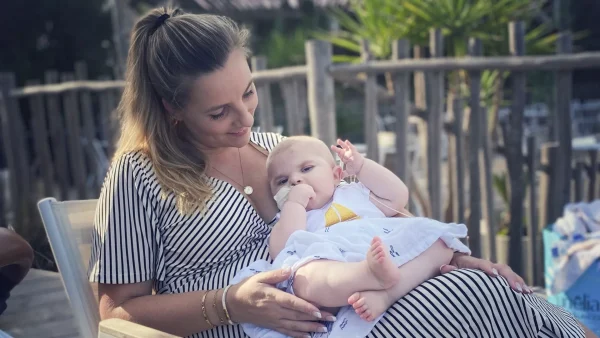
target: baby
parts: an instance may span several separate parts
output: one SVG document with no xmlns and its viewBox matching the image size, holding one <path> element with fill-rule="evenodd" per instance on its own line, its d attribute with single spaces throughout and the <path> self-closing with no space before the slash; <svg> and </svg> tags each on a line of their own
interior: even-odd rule
<svg viewBox="0 0 600 338">
<path fill-rule="evenodd" d="M 465 225 L 441 223 L 427 218 L 398 218 L 399 210 L 403 210 L 408 200 L 408 191 L 404 183 L 386 168 L 362 156 L 350 142 L 337 140 L 340 147 L 331 146 L 345 165 L 345 172 L 336 163 L 328 147 L 320 140 L 305 136 L 286 138 L 274 148 L 267 160 L 269 184 L 281 212 L 269 238 L 269 248 L 273 263 L 255 262 L 242 273 L 245 277 L 249 271 L 256 272 L 284 267 L 292 267 L 292 278 L 278 286 L 322 308 L 341 308 L 336 320 L 330 328 L 329 337 L 366 336 L 385 311 L 396 301 L 423 282 L 437 275 L 441 266 L 449 263 L 455 250 L 469 254 L 470 250 L 456 238 L 467 236 Z M 245 332 L 252 337 L 277 337 L 280 333 L 244 324 Z M 360 183 L 347 183 L 342 180 L 347 175 L 356 176 Z"/>
</svg>

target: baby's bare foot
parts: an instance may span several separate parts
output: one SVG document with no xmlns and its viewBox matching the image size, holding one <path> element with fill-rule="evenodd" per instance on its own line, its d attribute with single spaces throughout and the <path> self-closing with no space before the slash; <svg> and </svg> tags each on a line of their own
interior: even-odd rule
<svg viewBox="0 0 600 338">
<path fill-rule="evenodd" d="M 348 299 L 348 303 L 352 306 L 357 314 L 364 320 L 369 321 L 373 321 L 386 311 L 393 304 L 395 300 L 390 299 L 387 290 L 379 290 L 377 291 L 370 291 L 356 292 Z"/>
<path fill-rule="evenodd" d="M 385 246 L 379 237 L 374 237 L 371 243 L 371 246 L 367 254 L 367 261 L 369 268 L 374 276 L 379 282 L 382 288 L 386 289 L 396 284 L 399 280 L 399 270 L 392 260 Z"/>
</svg>

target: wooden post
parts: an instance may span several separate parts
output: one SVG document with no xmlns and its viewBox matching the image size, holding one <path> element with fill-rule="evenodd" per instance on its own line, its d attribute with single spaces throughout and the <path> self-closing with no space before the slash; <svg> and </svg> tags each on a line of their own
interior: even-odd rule
<svg viewBox="0 0 600 338">
<path fill-rule="evenodd" d="M 274 127 L 273 112 L 272 99 L 271 94 L 270 83 L 266 83 L 257 86 L 258 98 L 259 98 L 258 113 L 261 132 L 272 132 Z M 251 64 L 253 72 L 267 69 L 267 59 L 263 56 L 256 56 L 251 58 Z"/>
<path fill-rule="evenodd" d="M 571 202 L 583 202 L 584 198 L 583 175 L 585 170 L 585 163 L 579 160 L 575 165 L 575 169 L 573 173 L 575 189 L 573 201 Z"/>
<path fill-rule="evenodd" d="M 67 150 L 65 134 L 66 125 L 63 113 L 60 108 L 59 94 L 50 94 L 46 96 L 46 103 L 48 111 L 48 118 L 50 138 L 54 160 L 54 168 L 59 185 L 59 200 L 67 200 L 69 196 L 69 169 L 67 157 Z M 45 84 L 51 84 L 59 82 L 58 72 L 54 70 L 48 70 L 45 74 Z"/>
<path fill-rule="evenodd" d="M 465 165 L 466 161 L 463 149 L 464 145 L 463 144 L 464 137 L 463 128 L 463 104 L 462 99 L 457 98 L 453 102 L 454 121 L 453 125 L 455 138 L 456 158 L 456 178 L 454 181 L 457 186 L 453 190 L 455 194 L 453 206 L 455 207 L 454 213 L 457 218 L 457 222 L 461 223 L 465 223 L 465 191 L 464 186 Z"/>
<path fill-rule="evenodd" d="M 311 132 L 312 135 L 320 139 L 329 145 L 335 144 L 337 135 L 336 120 L 334 82 L 333 77 L 329 74 L 328 69 L 332 62 L 332 48 L 331 43 L 318 40 L 310 40 L 305 43 L 305 47 L 307 64 L 307 86 Z"/>
<path fill-rule="evenodd" d="M 63 104 L 65 111 L 67 135 L 67 145 L 69 152 L 69 162 L 74 186 L 76 190 L 76 199 L 87 199 L 86 178 L 86 173 L 82 143 L 80 119 L 77 96 L 75 91 L 68 91 L 63 96 Z M 61 79 L 64 82 L 74 80 L 74 75 L 70 73 L 62 74 Z"/>
<path fill-rule="evenodd" d="M 415 107 L 420 110 L 426 111 L 428 107 L 427 103 L 428 93 L 428 88 L 424 72 L 419 72 L 415 71 L 413 74 L 414 80 L 414 97 Z M 428 149 L 427 121 L 424 119 L 419 119 L 417 123 L 417 132 L 418 142 L 420 149 Z M 431 217 L 431 202 L 429 196 L 428 189 L 426 188 L 421 189 L 418 181 L 418 177 L 413 178 L 415 189 L 410 189 L 421 191 L 424 216 Z M 426 48 L 421 46 L 415 46 L 413 49 L 413 59 L 422 59 L 426 58 Z M 416 159 L 422 167 L 422 169 L 425 173 L 429 172 L 429 166 L 427 156 L 422 156 Z"/>
<path fill-rule="evenodd" d="M 42 191 L 43 197 L 54 197 L 54 178 L 53 169 L 49 144 L 46 115 L 43 98 L 41 95 L 34 95 L 29 98 L 29 105 L 31 113 L 32 136 L 36 157 L 38 161 L 40 175 L 43 177 L 43 189 Z M 40 81 L 37 80 L 27 81 L 27 85 L 39 85 Z M 41 198 L 42 196 L 37 195 L 38 191 L 35 188 L 35 194 L 36 198 Z M 32 183 L 37 184 L 38 179 L 35 178 Z"/>
<path fill-rule="evenodd" d="M 598 161 L 598 151 L 594 150 L 589 151 L 590 162 L 590 166 L 588 172 L 589 182 L 588 197 L 588 201 L 592 201 L 596 198 L 600 198 L 600 196 L 595 196 L 596 194 L 595 190 L 596 190 L 597 179 Z"/>
<path fill-rule="evenodd" d="M 5 159 L 9 175 L 8 184 L 6 187 L 4 184 L 4 178 L 0 177 L 0 227 L 6 227 L 14 221 L 8 218 L 8 210 L 17 210 L 15 206 L 16 203 L 18 184 L 17 180 L 12 177 L 12 173 L 16 171 L 16 166 L 14 154 L 12 152 L 11 126 L 12 122 L 7 107 L 7 101 L 4 97 L 5 91 L 0 88 L 0 122 L 2 142 L 2 148 L 0 152 Z M 9 195 L 11 200 L 9 205 L 4 199 L 5 197 L 5 189 L 8 189 Z M 20 216 L 17 212 L 15 216 Z"/>
<path fill-rule="evenodd" d="M 537 246 L 540 232 L 538 225 L 538 195 L 536 182 L 538 163 L 537 142 L 535 136 L 531 135 L 527 138 L 528 169 L 530 194 L 529 195 L 529 222 L 528 233 L 531 243 L 531 253 L 532 261 L 528 262 L 533 270 L 532 277 L 532 283 L 537 286 L 544 282 L 542 280 L 543 272 L 543 248 Z"/>
<path fill-rule="evenodd" d="M 470 215 L 468 224 L 469 228 L 469 244 L 473 257 L 481 257 L 481 247 L 480 224 L 482 216 L 481 196 L 479 162 L 479 152 L 481 141 L 482 125 L 480 120 L 481 116 L 480 107 L 481 71 L 469 71 L 470 87 L 470 118 L 469 153 L 470 199 Z M 480 40 L 472 38 L 469 41 L 469 55 L 472 57 L 478 57 L 482 55 L 482 45 Z M 491 237 L 495 234 L 489 234 Z"/>
<path fill-rule="evenodd" d="M 91 93 L 87 90 L 81 90 L 79 93 L 83 131 L 82 147 L 84 147 L 85 159 L 86 157 L 88 165 L 87 168 L 90 172 L 85 172 L 86 176 L 90 173 L 96 162 L 93 153 L 93 147 L 92 143 L 96 138 L 95 122 L 92 103 Z M 88 80 L 88 75 L 87 66 L 85 62 L 81 61 L 75 64 L 75 76 L 76 80 Z M 99 191 L 100 187 L 94 184 L 93 191 L 90 191 L 90 197 L 96 195 Z M 95 179 L 94 182 L 98 182 Z"/>
<path fill-rule="evenodd" d="M 483 108 L 481 110 L 481 132 L 480 136 L 482 141 L 482 154 L 481 162 L 483 169 L 481 174 L 484 180 L 485 194 L 484 202 L 485 204 L 484 213 L 487 224 L 489 237 L 490 260 L 494 262 L 496 261 L 496 236 L 497 230 L 495 222 L 494 211 L 493 185 L 492 182 L 492 156 L 490 135 L 488 131 L 488 113 L 487 109 Z"/>
<path fill-rule="evenodd" d="M 524 214 L 524 209 L 523 205 L 525 192 L 524 186 L 523 157 L 522 150 L 523 134 L 524 112 L 526 100 L 526 74 L 522 72 L 514 72 L 512 76 L 513 78 L 512 91 L 513 98 L 509 122 L 510 126 L 506 145 L 507 163 L 510 181 L 511 192 L 510 201 L 510 212 L 511 220 L 510 224 L 509 265 L 517 274 L 523 275 L 522 254 L 522 234 Z M 509 26 L 510 48 L 510 52 L 512 56 L 521 56 L 525 54 L 525 26 L 523 22 L 511 22 Z"/>
<path fill-rule="evenodd" d="M 9 137 L 4 146 L 6 153 L 7 161 L 11 170 L 10 174 L 12 206 L 15 216 L 13 225 L 19 228 L 22 235 L 27 239 L 32 232 L 30 218 L 32 211 L 30 211 L 31 196 L 30 175 L 29 154 L 25 138 L 25 129 L 23 122 L 18 100 L 12 97 L 10 93 L 16 86 L 16 80 L 13 73 L 0 73 L 0 92 L 5 102 L 6 120 L 7 130 L 3 130 Z"/>
<path fill-rule="evenodd" d="M 289 81 L 285 81 L 281 83 L 281 87 L 286 111 L 287 133 L 289 135 L 300 135 L 304 134 L 305 127 L 304 114 L 302 110 L 301 102 L 306 101 L 305 92 L 301 91 L 301 87 L 305 85 L 301 82 L 305 80 L 293 80 Z"/>
<path fill-rule="evenodd" d="M 410 171 L 408 165 L 410 161 L 408 147 L 409 124 L 410 108 L 410 81 L 409 74 L 404 72 L 394 74 L 394 87 L 395 91 L 394 102 L 394 107 L 396 118 L 395 127 L 395 134 L 396 162 L 394 165 L 396 175 L 402 179 L 406 183 L 410 182 Z M 410 58 L 410 44 L 408 40 L 403 39 L 394 41 L 392 45 L 392 60 L 400 60 Z"/>
<path fill-rule="evenodd" d="M 367 157 L 379 163 L 378 127 L 377 121 L 379 116 L 378 110 L 377 91 L 377 79 L 376 74 L 368 74 L 364 85 L 365 97 L 364 129 L 365 131 L 365 143 L 367 147 Z M 372 60 L 372 57 L 369 48 L 369 42 L 364 38 L 361 42 L 361 58 L 363 63 L 367 63 Z"/>
<path fill-rule="evenodd" d="M 427 122 L 428 140 L 427 152 L 428 158 L 428 182 L 432 213 L 432 218 L 442 220 L 442 210 L 443 206 L 442 199 L 442 185 L 441 164 L 442 160 L 441 151 L 441 138 L 443 129 L 442 118 L 444 107 L 444 81 L 443 72 L 432 72 L 430 76 L 431 82 L 431 96 Z M 443 38 L 441 29 L 432 29 L 430 32 L 430 49 L 432 58 L 443 58 Z"/>
<path fill-rule="evenodd" d="M 569 70 L 563 70 L 555 72 L 555 99 L 554 130 L 558 137 L 554 140 L 559 142 L 558 158 L 558 162 L 551 164 L 557 166 L 556 175 L 553 182 L 559 190 L 556 198 L 562 198 L 562 203 L 561 207 L 567 204 L 570 194 L 570 188 L 572 156 L 571 104 L 572 96 L 572 72 Z M 558 54 L 570 54 L 572 51 L 572 38 L 570 32 L 564 32 L 559 34 L 556 50 Z"/>
<path fill-rule="evenodd" d="M 552 165 L 552 164 L 556 163 L 558 156 L 558 142 L 544 143 L 541 148 L 540 160 L 540 164 L 543 171 L 540 181 L 540 195 L 539 230 L 541 230 L 558 219 L 561 215 L 562 211 L 562 207 L 560 204 L 560 200 L 554 196 L 556 189 L 552 188 L 556 186 L 552 180 L 553 174 L 557 167 Z"/>
</svg>

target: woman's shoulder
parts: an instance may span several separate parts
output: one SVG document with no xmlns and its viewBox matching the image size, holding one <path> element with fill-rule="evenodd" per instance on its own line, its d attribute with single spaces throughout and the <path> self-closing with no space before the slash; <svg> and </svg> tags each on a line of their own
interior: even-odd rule
<svg viewBox="0 0 600 338">
<path fill-rule="evenodd" d="M 259 146 L 269 152 L 271 152 L 274 147 L 285 138 L 283 135 L 277 133 L 267 132 L 251 132 L 250 142 L 251 142 Z"/>
<path fill-rule="evenodd" d="M 153 165 L 151 160 L 147 154 L 140 150 L 134 150 L 115 156 L 111 162 L 111 163 L 107 178 L 111 178 L 114 180 L 120 181 L 130 176 L 135 181 L 142 181 L 146 183 L 151 183 L 153 186 L 156 182 L 156 178 Z"/>
</svg>

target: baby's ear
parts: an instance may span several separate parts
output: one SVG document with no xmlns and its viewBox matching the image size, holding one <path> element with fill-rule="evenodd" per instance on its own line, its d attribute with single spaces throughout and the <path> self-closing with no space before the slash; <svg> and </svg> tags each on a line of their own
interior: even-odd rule
<svg viewBox="0 0 600 338">
<path fill-rule="evenodd" d="M 343 170 L 340 166 L 336 165 L 333 169 L 334 178 L 336 181 L 340 181 L 344 178 L 343 175 Z"/>
</svg>

